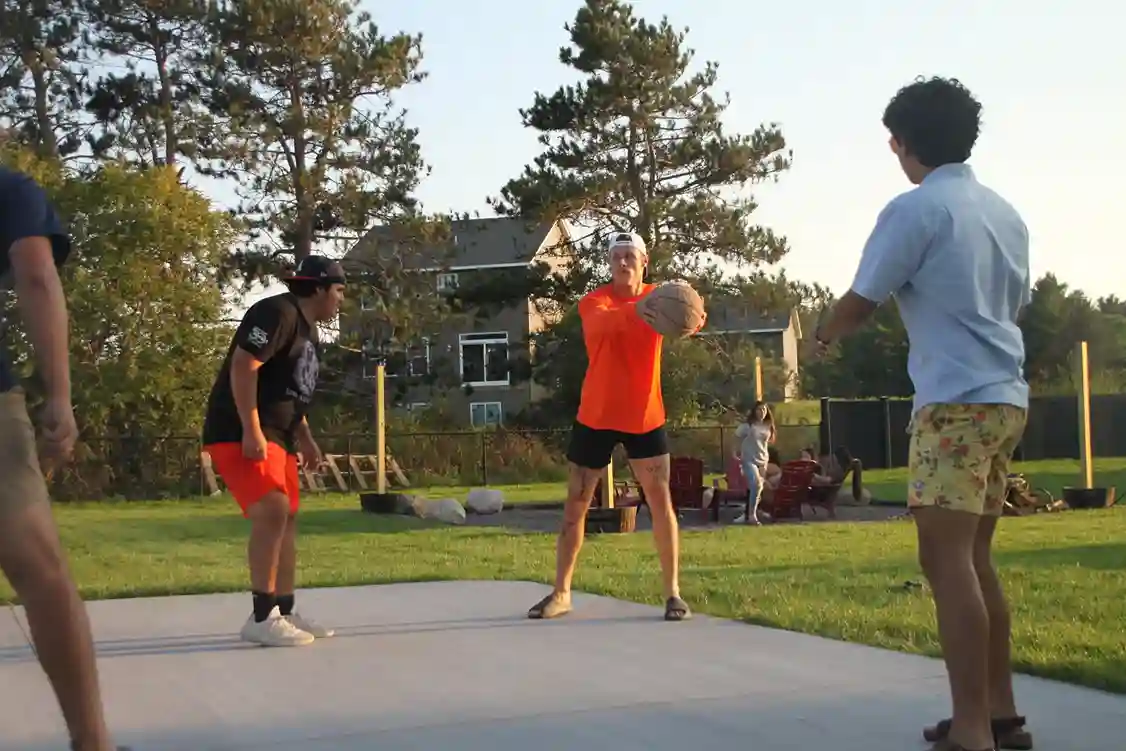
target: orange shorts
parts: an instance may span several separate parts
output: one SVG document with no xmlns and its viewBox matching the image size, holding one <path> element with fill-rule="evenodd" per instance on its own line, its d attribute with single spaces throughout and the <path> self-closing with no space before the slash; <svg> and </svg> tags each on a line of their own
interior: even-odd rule
<svg viewBox="0 0 1126 751">
<path fill-rule="evenodd" d="M 263 461 L 248 460 L 243 454 L 241 442 L 208 444 L 204 448 L 211 457 L 213 466 L 242 510 L 244 518 L 248 515 L 249 508 L 269 492 L 280 491 L 288 495 L 290 515 L 296 515 L 299 508 L 299 481 L 297 455 L 288 453 L 281 445 L 271 442 L 267 443 L 267 456 Z"/>
</svg>

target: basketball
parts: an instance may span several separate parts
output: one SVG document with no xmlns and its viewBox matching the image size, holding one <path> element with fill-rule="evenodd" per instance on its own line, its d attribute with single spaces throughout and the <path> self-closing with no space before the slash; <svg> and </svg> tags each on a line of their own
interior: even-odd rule
<svg viewBox="0 0 1126 751">
<path fill-rule="evenodd" d="M 648 325 L 661 335 L 676 338 L 684 338 L 698 331 L 705 321 L 706 316 L 704 302 L 698 293 L 685 281 L 663 283 L 643 298 L 637 305 L 638 314 Z"/>
</svg>

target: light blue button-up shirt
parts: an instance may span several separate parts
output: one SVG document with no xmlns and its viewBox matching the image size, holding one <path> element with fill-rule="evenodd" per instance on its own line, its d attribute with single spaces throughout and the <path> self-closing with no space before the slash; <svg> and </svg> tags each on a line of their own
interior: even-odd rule
<svg viewBox="0 0 1126 751">
<path fill-rule="evenodd" d="M 894 198 L 882 211 L 867 242 L 851 290 L 872 302 L 882 303 L 894 294 L 910 341 L 908 371 L 915 388 L 914 411 L 931 404 L 1010 404 L 1027 409 L 1029 389 L 1023 375 L 1025 353 L 1022 333 L 1017 324 L 1018 314 L 1030 299 L 1029 240 L 1027 228 L 1017 211 L 995 192 L 978 182 L 968 164 L 948 164 L 935 169 L 915 188 Z"/>
</svg>

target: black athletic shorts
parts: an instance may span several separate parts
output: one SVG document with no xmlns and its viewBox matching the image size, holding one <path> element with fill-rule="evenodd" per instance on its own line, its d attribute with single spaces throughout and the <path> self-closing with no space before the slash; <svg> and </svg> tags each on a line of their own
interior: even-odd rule
<svg viewBox="0 0 1126 751">
<path fill-rule="evenodd" d="M 629 459 L 645 459 L 669 454 L 668 438 L 663 426 L 642 434 L 627 433 L 619 431 L 593 429 L 576 421 L 573 427 L 567 452 L 567 459 L 577 465 L 589 469 L 602 469 L 610 463 L 614 447 L 620 443 L 625 449 Z"/>
</svg>

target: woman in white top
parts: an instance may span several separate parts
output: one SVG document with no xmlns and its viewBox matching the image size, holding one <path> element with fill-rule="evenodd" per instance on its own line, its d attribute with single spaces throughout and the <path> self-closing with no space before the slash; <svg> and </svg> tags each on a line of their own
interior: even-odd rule
<svg viewBox="0 0 1126 751">
<path fill-rule="evenodd" d="M 763 487 L 769 456 L 769 444 L 773 444 L 777 438 L 773 417 L 766 402 L 756 402 L 746 419 L 736 430 L 735 435 L 740 441 L 738 451 L 735 455 L 740 462 L 750 491 L 750 516 L 743 521 L 752 524 L 759 525 L 757 513 Z"/>
</svg>

